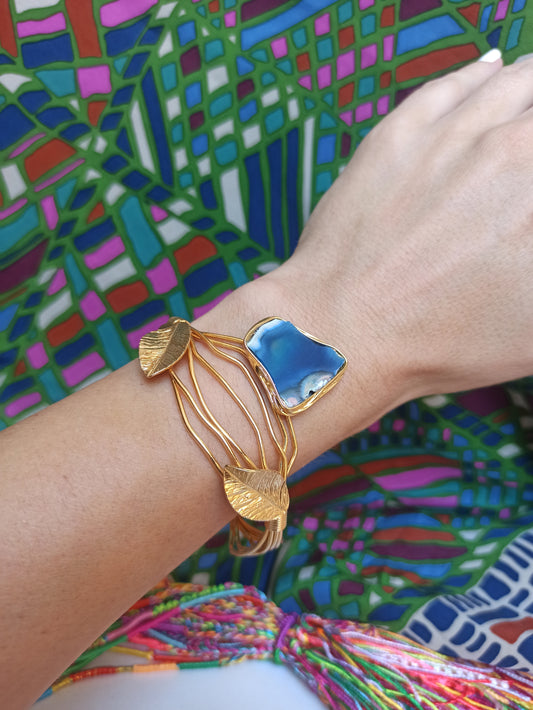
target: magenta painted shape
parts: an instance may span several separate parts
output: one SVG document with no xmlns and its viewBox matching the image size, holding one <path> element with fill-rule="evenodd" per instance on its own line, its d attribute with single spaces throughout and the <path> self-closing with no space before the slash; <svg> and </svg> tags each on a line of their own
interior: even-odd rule
<svg viewBox="0 0 533 710">
<path fill-rule="evenodd" d="M 62 371 L 62 374 L 67 386 L 71 387 L 75 386 L 99 370 L 105 367 L 105 363 L 101 356 L 97 353 L 93 352 Z"/>
<path fill-rule="evenodd" d="M 230 12 L 226 13 L 224 17 L 225 25 L 227 28 L 236 26 L 236 14 L 235 10 Z"/>
<path fill-rule="evenodd" d="M 58 181 L 63 177 L 74 170 L 85 162 L 85 159 L 78 159 L 48 179 L 36 186 L 34 189 L 35 192 L 38 192 L 48 187 Z"/>
<path fill-rule="evenodd" d="M 56 293 L 63 288 L 66 284 L 66 279 L 64 270 L 61 267 L 56 273 L 53 278 L 47 290 L 47 295 L 52 295 Z"/>
<path fill-rule="evenodd" d="M 374 5 L 374 0 L 359 0 L 359 6 L 361 10 L 365 10 Z"/>
<path fill-rule="evenodd" d="M 140 340 L 145 334 L 153 330 L 157 330 L 161 326 L 168 322 L 170 316 L 166 315 L 162 315 L 145 324 L 138 329 L 130 332 L 127 336 L 130 346 L 135 349 L 138 349 Z"/>
<path fill-rule="evenodd" d="M 399 419 L 395 419 L 397 420 L 394 420 L 392 428 L 393 428 L 393 431 L 398 431 L 396 432 L 402 431 L 405 427 L 405 420 Z"/>
<path fill-rule="evenodd" d="M 27 409 L 41 402 L 42 398 L 40 394 L 35 392 L 23 396 L 12 402 L 5 407 L 5 413 L 8 417 L 12 417 L 16 416 Z"/>
<path fill-rule="evenodd" d="M 166 293 L 177 286 L 178 281 L 174 270 L 169 259 L 165 257 L 155 268 L 147 270 L 147 274 L 152 284 L 153 288 L 155 294 L 161 294 Z"/>
<path fill-rule="evenodd" d="M 287 55 L 288 52 L 287 41 L 285 37 L 281 37 L 276 39 L 271 42 L 271 47 L 275 58 L 280 58 Z"/>
<path fill-rule="evenodd" d="M 388 35 L 383 38 L 383 57 L 385 61 L 391 61 L 393 57 L 394 45 L 394 35 Z"/>
<path fill-rule="evenodd" d="M 12 152 L 9 156 L 9 158 L 15 157 L 22 153 L 34 143 L 47 135 L 44 133 L 40 133 L 25 141 Z"/>
<path fill-rule="evenodd" d="M 331 84 L 331 68 L 330 64 L 325 66 L 321 67 L 317 70 L 317 81 L 319 89 L 325 88 Z"/>
<path fill-rule="evenodd" d="M 377 44 L 374 44 L 363 47 L 361 51 L 361 68 L 363 69 L 372 66 L 376 63 L 377 59 Z"/>
<path fill-rule="evenodd" d="M 310 75 L 306 75 L 298 79 L 298 83 L 305 88 L 311 90 L 312 88 L 312 79 Z"/>
<path fill-rule="evenodd" d="M 390 474 L 382 476 L 376 476 L 372 478 L 378 485 L 386 490 L 396 491 L 414 488 L 418 489 L 444 479 L 455 478 L 461 477 L 461 469 L 445 466 L 440 468 L 429 467 L 404 471 L 400 473 Z"/>
<path fill-rule="evenodd" d="M 102 24 L 106 27 L 114 27 L 135 18 L 139 16 L 158 3 L 159 0 L 117 0 L 106 4 L 100 9 L 100 16 Z"/>
<path fill-rule="evenodd" d="M 455 508 L 458 504 L 458 496 L 452 495 L 453 496 L 437 497 L 426 497 L 422 498 L 398 497 L 398 500 L 403 504 L 411 506 L 416 505 L 417 507 L 422 506 L 429 506 L 439 508 Z M 473 509 L 471 513 L 474 513 Z"/>
<path fill-rule="evenodd" d="M 353 111 L 348 111 L 340 113 L 340 118 L 346 125 L 351 126 L 353 123 Z"/>
<path fill-rule="evenodd" d="M 82 98 L 87 98 L 95 94 L 106 94 L 110 93 L 112 89 L 110 77 L 110 68 L 106 65 L 98 65 L 89 67 L 80 67 L 78 70 L 78 81 Z"/>
<path fill-rule="evenodd" d="M 337 58 L 337 79 L 342 79 L 354 73 L 355 71 L 355 53 L 353 49 L 343 54 L 340 54 Z"/>
<path fill-rule="evenodd" d="M 23 207 L 28 201 L 26 198 L 22 198 L 9 207 L 3 210 L 0 210 L 0 220 L 5 219 L 13 214 Z"/>
<path fill-rule="evenodd" d="M 92 321 L 96 320 L 107 311 L 100 297 L 93 291 L 88 293 L 81 299 L 80 304 L 81 309 L 87 320 Z"/>
<path fill-rule="evenodd" d="M 375 433 L 380 431 L 381 420 L 378 420 L 372 424 L 367 428 L 369 432 Z"/>
<path fill-rule="evenodd" d="M 49 34 L 65 30 L 66 28 L 66 22 L 63 13 L 60 12 L 41 20 L 34 20 L 18 22 L 17 27 L 18 34 L 20 38 L 44 34 Z"/>
<path fill-rule="evenodd" d="M 84 256 L 84 260 L 88 268 L 93 269 L 103 266 L 111 261 L 126 250 L 120 236 L 114 236 L 108 240 L 93 252 Z"/>
<path fill-rule="evenodd" d="M 54 199 L 55 198 L 51 195 L 45 197 L 41 200 L 41 204 L 48 228 L 52 230 L 57 226 L 59 219 L 58 213 Z"/>
<path fill-rule="evenodd" d="M 310 517 L 306 517 L 303 522 L 303 528 L 307 530 L 316 531 L 318 528 L 318 519 L 316 518 Z"/>
<path fill-rule="evenodd" d="M 330 17 L 329 12 L 315 19 L 315 34 L 318 36 L 326 34 L 330 32 Z"/>
<path fill-rule="evenodd" d="M 160 222 L 168 217 L 168 212 L 162 208 L 157 205 L 151 205 L 150 208 L 152 216 L 155 222 Z"/>
<path fill-rule="evenodd" d="M 385 95 L 387 96 L 382 96 L 378 99 L 377 104 L 377 111 L 378 115 L 385 115 L 388 113 L 389 107 L 389 96 Z"/>
<path fill-rule="evenodd" d="M 498 4 L 496 12 L 494 17 L 494 21 L 499 21 L 505 19 L 508 9 L 509 4 L 509 0 L 501 0 Z"/>
<path fill-rule="evenodd" d="M 373 106 L 372 102 L 367 102 L 356 107 L 355 113 L 355 118 L 356 122 L 361 122 L 367 120 L 371 118 L 373 114 Z"/>
<path fill-rule="evenodd" d="M 27 348 L 26 353 L 29 361 L 33 368 L 38 369 L 44 366 L 48 361 L 48 357 L 45 350 L 42 342 L 39 342 Z"/>
</svg>

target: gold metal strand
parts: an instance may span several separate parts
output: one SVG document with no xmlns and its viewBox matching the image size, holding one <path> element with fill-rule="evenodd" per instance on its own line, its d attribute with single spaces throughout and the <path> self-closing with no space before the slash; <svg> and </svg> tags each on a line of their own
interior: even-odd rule
<svg viewBox="0 0 533 710">
<path fill-rule="evenodd" d="M 190 347 L 195 356 L 206 370 L 213 376 L 217 376 L 221 384 L 246 417 L 255 434 L 261 461 L 260 467 L 264 468 L 268 467 L 266 460 L 263 441 L 258 427 L 244 403 L 233 390 L 222 375 L 216 371 L 213 367 L 199 352 L 192 341 Z M 197 394 L 203 403 L 203 398 L 198 387 Z M 249 462 L 249 465 L 253 465 L 253 461 L 246 456 L 246 458 Z"/>
<path fill-rule="evenodd" d="M 210 423 L 213 429 L 216 430 L 221 441 L 224 439 L 228 447 L 233 447 L 233 454 L 235 457 L 235 450 L 241 456 L 245 466 L 254 466 L 253 460 L 245 454 L 245 453 L 221 424 L 219 423 L 210 410 L 201 392 L 198 384 L 194 367 L 194 361 L 195 349 L 192 342 L 188 350 L 188 360 L 190 376 L 197 396 L 202 406 L 204 414 Z M 223 377 L 213 369 L 212 376 L 223 385 Z"/>
</svg>

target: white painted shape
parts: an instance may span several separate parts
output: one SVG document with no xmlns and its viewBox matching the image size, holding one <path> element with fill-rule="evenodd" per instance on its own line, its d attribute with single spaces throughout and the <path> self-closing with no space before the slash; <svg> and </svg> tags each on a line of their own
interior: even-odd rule
<svg viewBox="0 0 533 710">
<path fill-rule="evenodd" d="M 229 79 L 227 69 L 225 65 L 221 65 L 212 69 L 207 72 L 207 79 L 208 91 L 211 93 L 217 90 L 228 83 Z"/>
<path fill-rule="evenodd" d="M 243 130 L 242 135 L 244 144 L 246 148 L 252 147 L 259 143 L 261 139 L 261 133 L 259 124 L 255 124 L 250 126 Z"/>
<path fill-rule="evenodd" d="M 213 131 L 216 141 L 220 140 L 223 136 L 234 134 L 235 129 L 234 126 L 234 119 L 229 119 L 214 127 Z"/>
<path fill-rule="evenodd" d="M 166 208 L 174 214 L 179 216 L 185 212 L 191 210 L 192 206 L 187 200 L 183 199 L 178 199 L 166 206 Z"/>
<path fill-rule="evenodd" d="M 108 266 L 98 271 L 93 273 L 94 280 L 100 290 L 104 291 L 112 287 L 117 283 L 126 279 L 136 274 L 135 268 L 130 258 L 125 256 L 120 259 L 116 260 Z"/>
<path fill-rule="evenodd" d="M 316 567 L 315 565 L 309 565 L 301 568 L 297 578 L 300 580 L 306 580 L 312 578 L 313 575 L 315 571 Z"/>
<path fill-rule="evenodd" d="M 144 125 L 140 107 L 138 101 L 134 101 L 130 113 L 134 134 L 135 143 L 138 151 L 141 163 L 145 169 L 155 174 L 155 167 L 154 162 Z"/>
<path fill-rule="evenodd" d="M 112 183 L 108 189 L 105 196 L 106 201 L 109 205 L 113 205 L 125 192 L 125 188 L 121 185 L 117 183 Z"/>
<path fill-rule="evenodd" d="M 99 135 L 96 140 L 96 142 L 94 148 L 95 152 L 101 154 L 106 150 L 108 143 L 106 139 L 103 136 Z"/>
<path fill-rule="evenodd" d="M 38 9 L 55 6 L 55 5 L 59 4 L 60 0 L 15 0 L 15 8 L 18 13 L 22 13 L 28 10 L 33 9 Z"/>
<path fill-rule="evenodd" d="M 158 50 L 158 54 L 160 58 L 165 56 L 173 51 L 173 41 L 171 33 L 167 33 L 164 38 Z"/>
<path fill-rule="evenodd" d="M 274 270 L 280 266 L 279 262 L 270 261 L 269 262 L 265 262 L 257 266 L 257 271 L 262 274 L 265 274 L 270 272 Z"/>
<path fill-rule="evenodd" d="M 244 232 L 246 232 L 247 228 L 239 180 L 239 173 L 237 168 L 233 168 L 221 174 L 220 182 L 223 199 L 224 211 L 227 221 L 234 225 Z"/>
<path fill-rule="evenodd" d="M 101 178 L 101 173 L 96 170 L 92 168 L 91 168 L 87 170 L 85 177 L 85 181 L 86 183 L 91 181 L 92 180 L 97 180 Z"/>
<path fill-rule="evenodd" d="M 42 285 L 49 282 L 57 272 L 57 268 L 51 267 L 44 270 L 39 276 L 36 282 L 40 285 Z"/>
<path fill-rule="evenodd" d="M 181 114 L 181 106 L 179 97 L 175 96 L 167 100 L 166 105 L 168 120 L 172 120 Z"/>
<path fill-rule="evenodd" d="M 13 200 L 14 199 L 25 193 L 27 188 L 22 176 L 18 168 L 15 164 L 10 164 L 0 169 L 4 180 L 9 198 Z"/>
<path fill-rule="evenodd" d="M 295 120 L 299 117 L 300 113 L 298 101 L 294 96 L 288 102 L 288 114 L 290 120 Z"/>
<path fill-rule="evenodd" d="M 174 152 L 175 164 L 176 168 L 178 171 L 186 167 L 188 164 L 187 151 L 183 148 L 179 148 Z"/>
<path fill-rule="evenodd" d="M 45 329 L 55 320 L 59 317 L 72 306 L 72 297 L 69 289 L 65 289 L 44 308 L 39 312 L 37 318 L 38 324 L 41 329 Z"/>
<path fill-rule="evenodd" d="M 164 19 L 169 18 L 177 4 L 176 0 L 175 2 L 171 2 L 163 4 L 159 9 L 156 16 L 156 19 Z"/>
<path fill-rule="evenodd" d="M 500 455 L 505 458 L 509 458 L 509 457 L 517 455 L 521 452 L 521 448 L 517 444 L 513 443 L 508 443 L 501 447 L 497 450 Z"/>
<path fill-rule="evenodd" d="M 211 173 L 211 163 L 210 158 L 207 156 L 197 161 L 197 166 L 199 174 L 203 177 Z"/>
<path fill-rule="evenodd" d="M 314 141 L 315 117 L 312 116 L 305 120 L 304 125 L 303 158 L 303 163 L 302 170 L 303 174 L 302 185 L 302 204 L 303 220 L 304 226 L 310 217 L 311 209 L 312 184 L 314 161 Z"/>
<path fill-rule="evenodd" d="M 158 224 L 156 228 L 164 242 L 168 245 L 173 244 L 183 238 L 186 234 L 190 232 L 190 226 L 181 220 L 171 217 L 166 220 Z"/>
<path fill-rule="evenodd" d="M 261 99 L 262 105 L 265 107 L 270 106 L 278 102 L 280 98 L 279 91 L 276 87 L 262 94 Z"/>
<path fill-rule="evenodd" d="M 31 81 L 28 77 L 13 73 L 6 73 L 0 75 L 0 84 L 4 86 L 7 90 L 14 94 L 24 83 Z"/>
<path fill-rule="evenodd" d="M 424 403 L 431 407 L 441 407 L 448 403 L 449 399 L 446 395 L 439 394 L 423 398 Z"/>
</svg>

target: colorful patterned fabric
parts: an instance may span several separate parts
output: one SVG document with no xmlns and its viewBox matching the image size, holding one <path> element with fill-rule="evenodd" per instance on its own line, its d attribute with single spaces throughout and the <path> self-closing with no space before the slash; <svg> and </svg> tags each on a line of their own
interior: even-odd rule
<svg viewBox="0 0 533 710">
<path fill-rule="evenodd" d="M 228 583 L 213 587 L 164 583 L 141 600 L 92 645 L 45 693 L 41 699 L 82 680 L 110 674 L 222 666 L 246 660 L 270 660 L 288 667 L 332 710 L 436 710 L 445 706 L 449 710 L 467 710 L 475 707 L 479 710 L 533 710 L 533 682 L 528 675 L 464 661 L 453 661 L 391 632 L 347 620 L 327 620 L 314 615 L 285 614 L 255 588 Z M 108 650 L 129 654 L 137 658 L 137 664 L 121 666 L 87 664 L 98 659 Z"/>
<path fill-rule="evenodd" d="M 425 80 L 457 67 L 498 45 L 508 63 L 533 50 L 532 5 L 524 0 L 485 2 L 426 0 L 184 0 L 0 0 L 0 429 L 7 426 L 103 376 L 134 358 L 141 335 L 165 322 L 170 314 L 194 319 L 236 287 L 273 268 L 291 254 L 311 210 L 344 167 L 359 142 L 383 116 Z M 366 620 L 400 631 L 436 650 L 517 669 L 533 669 L 533 595 L 531 589 L 533 498 L 531 446 L 533 390 L 528 380 L 471 392 L 430 397 L 404 405 L 293 476 L 291 518 L 285 547 L 258 560 L 228 558 L 223 532 L 176 571 L 176 577 L 206 583 L 234 580 L 263 587 L 283 609 Z"/>
</svg>

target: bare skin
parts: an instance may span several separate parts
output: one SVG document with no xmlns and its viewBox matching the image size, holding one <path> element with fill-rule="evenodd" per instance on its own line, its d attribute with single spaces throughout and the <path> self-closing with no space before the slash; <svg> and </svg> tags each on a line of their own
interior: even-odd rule
<svg viewBox="0 0 533 710">
<path fill-rule="evenodd" d="M 415 93 L 366 138 L 343 174 L 317 207 L 292 258 L 276 271 L 240 289 L 195 324 L 200 329 L 242 336 L 253 323 L 268 315 L 281 315 L 345 352 L 349 365 L 339 386 L 294 421 L 299 443 L 298 468 L 346 436 L 361 430 L 400 403 L 424 395 L 468 389 L 529 375 L 533 370 L 533 340 L 525 335 L 533 330 L 533 243 L 531 204 L 533 149 L 533 61 L 505 68 L 499 62 L 474 64 Z M 182 426 L 168 379 L 147 383 L 135 361 L 110 376 L 2 433 L 0 493 L 0 639 L 0 698 L 0 707 L 26 708 L 122 612 L 232 517 L 218 479 Z M 223 417 L 227 400 L 214 394 L 213 406 Z M 246 446 L 248 434 L 244 429 L 239 440 Z"/>
</svg>

